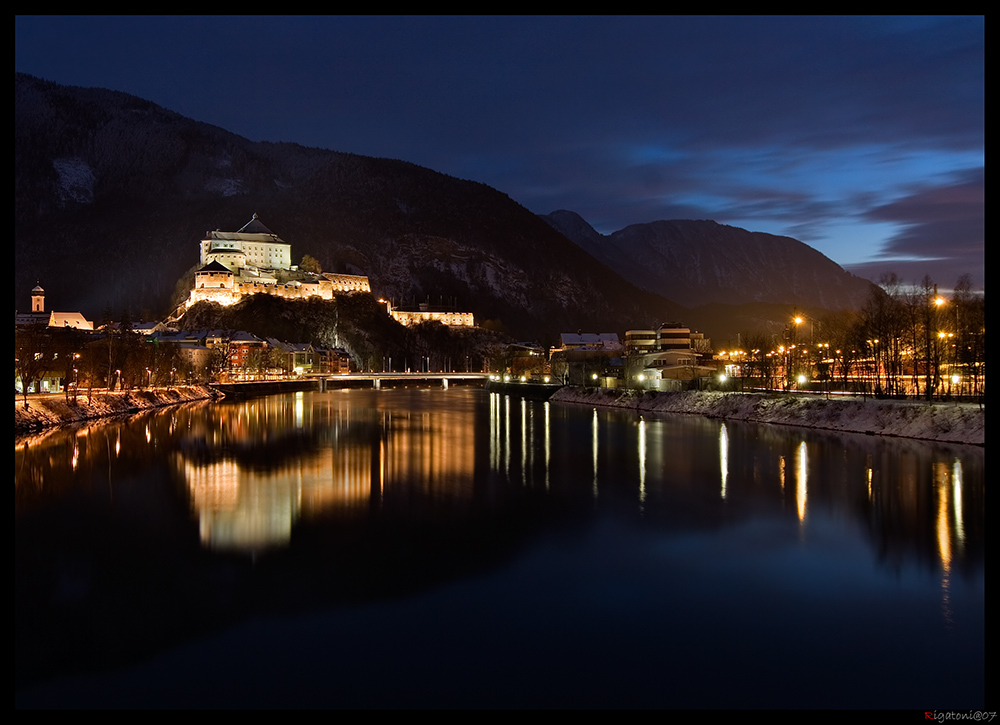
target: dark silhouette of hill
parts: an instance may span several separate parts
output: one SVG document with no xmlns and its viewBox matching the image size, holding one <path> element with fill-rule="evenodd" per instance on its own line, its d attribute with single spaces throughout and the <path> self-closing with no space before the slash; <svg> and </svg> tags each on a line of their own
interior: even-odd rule
<svg viewBox="0 0 1000 725">
<path fill-rule="evenodd" d="M 662 296 L 635 287 L 508 196 L 479 182 L 461 180 L 399 160 L 372 158 L 284 143 L 252 142 L 217 127 L 191 120 L 139 98 L 114 91 L 64 86 L 15 73 L 15 308 L 27 308 L 30 287 L 41 281 L 50 309 L 79 310 L 96 319 L 106 309 L 131 308 L 134 317 L 160 318 L 169 313 L 177 282 L 198 262 L 198 241 L 211 229 L 235 231 L 255 214 L 292 246 L 293 262 L 308 253 L 328 271 L 367 274 L 376 295 L 400 300 L 453 299 L 459 308 L 473 311 L 478 320 L 523 338 L 551 339 L 564 329 L 619 330 L 684 317 L 684 309 Z"/>
</svg>

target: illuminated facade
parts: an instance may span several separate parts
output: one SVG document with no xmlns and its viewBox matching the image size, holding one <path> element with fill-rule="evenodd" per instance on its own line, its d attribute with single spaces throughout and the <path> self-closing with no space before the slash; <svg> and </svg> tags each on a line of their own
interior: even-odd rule
<svg viewBox="0 0 1000 725">
<path fill-rule="evenodd" d="M 371 293 L 370 285 L 367 276 L 328 273 L 316 274 L 302 272 L 291 264 L 291 246 L 266 227 L 254 213 L 253 219 L 236 232 L 210 231 L 200 243 L 200 262 L 202 266 L 195 274 L 194 286 L 178 314 L 182 313 L 195 304 L 202 301 L 214 302 L 224 306 L 232 305 L 251 294 L 266 294 L 292 299 L 303 299 L 313 297 L 330 300 L 338 294 L 357 292 Z"/>
<path fill-rule="evenodd" d="M 425 305 L 421 305 L 419 310 L 412 311 L 400 310 L 392 307 L 391 303 L 384 300 L 379 300 L 386 305 L 386 310 L 396 321 L 405 326 L 415 325 L 428 321 L 435 321 L 447 326 L 458 327 L 471 327 L 475 326 L 474 316 L 472 312 L 461 312 L 446 310 L 431 310 Z"/>
<path fill-rule="evenodd" d="M 303 272 L 291 264 L 291 246 L 266 227 L 254 214 L 253 219 L 236 232 L 209 231 L 200 243 L 200 268 L 196 271 L 193 287 L 187 299 L 174 314 L 178 317 L 197 302 L 212 302 L 225 306 L 236 304 L 249 295 L 264 294 L 291 299 L 318 298 L 331 301 L 339 294 L 372 293 L 368 276 L 331 273 L 314 274 Z M 402 325 L 409 326 L 428 321 L 435 321 L 451 327 L 475 327 L 474 313 L 430 309 L 423 305 L 417 310 L 397 310 L 383 300 L 389 314 Z"/>
<path fill-rule="evenodd" d="M 46 312 L 44 299 L 45 295 L 44 289 L 37 285 L 31 290 L 32 309 L 31 313 L 15 313 L 15 325 L 44 325 L 49 327 L 68 328 L 93 331 L 93 322 L 88 320 L 80 312 Z"/>
</svg>

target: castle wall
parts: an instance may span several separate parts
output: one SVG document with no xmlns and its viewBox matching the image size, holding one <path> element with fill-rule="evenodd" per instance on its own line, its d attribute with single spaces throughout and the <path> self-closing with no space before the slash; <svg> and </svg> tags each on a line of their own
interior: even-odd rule
<svg viewBox="0 0 1000 725">
<path fill-rule="evenodd" d="M 201 274 L 196 277 L 196 286 L 191 292 L 186 306 L 189 307 L 200 301 L 210 301 L 226 306 L 235 304 L 247 296 L 257 294 L 267 294 L 287 299 L 307 299 L 311 297 L 318 297 L 325 300 L 332 300 L 336 296 L 332 283 L 307 284 L 303 285 L 266 283 L 254 281 L 240 281 L 232 275 L 220 273 Z"/>
<path fill-rule="evenodd" d="M 389 314 L 401 324 L 405 326 L 415 325 L 427 321 L 436 321 L 448 326 L 474 326 L 474 315 L 470 312 L 446 312 L 424 311 L 403 311 L 391 309 Z"/>
<path fill-rule="evenodd" d="M 330 283 L 335 291 L 342 292 L 358 292 L 371 293 L 369 280 L 367 276 L 328 273 L 324 273 L 323 278 Z"/>
</svg>

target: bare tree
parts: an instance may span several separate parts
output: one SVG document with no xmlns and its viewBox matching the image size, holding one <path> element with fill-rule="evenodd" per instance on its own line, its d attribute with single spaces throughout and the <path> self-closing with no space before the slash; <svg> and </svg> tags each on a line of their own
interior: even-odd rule
<svg viewBox="0 0 1000 725">
<path fill-rule="evenodd" d="M 965 274 L 957 281 L 952 299 L 952 310 L 954 342 L 953 361 L 963 378 L 967 378 L 971 383 L 971 394 L 979 396 L 983 393 L 982 384 L 985 365 L 985 295 L 973 292 L 970 275 Z"/>
<path fill-rule="evenodd" d="M 52 365 L 51 337 L 47 325 L 37 323 L 15 329 L 15 368 L 22 385 L 23 403 L 25 410 L 29 407 L 27 396 L 29 388 L 40 380 L 45 371 Z"/>
</svg>

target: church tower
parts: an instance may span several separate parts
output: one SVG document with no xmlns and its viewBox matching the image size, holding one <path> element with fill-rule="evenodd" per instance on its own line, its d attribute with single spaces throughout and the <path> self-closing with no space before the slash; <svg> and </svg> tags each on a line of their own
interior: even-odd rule
<svg viewBox="0 0 1000 725">
<path fill-rule="evenodd" d="M 44 290 L 38 284 L 31 290 L 32 312 L 44 312 Z"/>
</svg>

